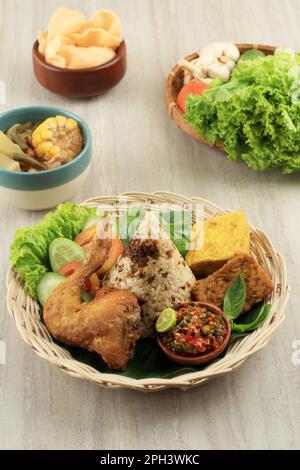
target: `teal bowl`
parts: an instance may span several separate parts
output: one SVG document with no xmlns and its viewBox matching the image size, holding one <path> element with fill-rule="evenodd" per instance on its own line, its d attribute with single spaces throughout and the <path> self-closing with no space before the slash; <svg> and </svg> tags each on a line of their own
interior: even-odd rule
<svg viewBox="0 0 300 470">
<path fill-rule="evenodd" d="M 81 153 L 72 161 L 54 169 L 30 173 L 9 171 L 0 169 L 0 193 L 1 201 L 12 206 L 28 210 L 42 210 L 51 208 L 62 202 L 70 200 L 81 187 L 87 177 L 91 161 L 92 139 L 90 129 L 86 122 L 74 113 L 56 107 L 42 106 L 31 106 L 14 109 L 0 114 L 0 130 L 4 131 L 12 125 L 16 123 L 22 123 L 27 121 L 38 122 L 57 115 L 62 115 L 66 117 L 75 119 L 80 127 L 83 135 L 84 143 L 84 147 Z"/>
</svg>

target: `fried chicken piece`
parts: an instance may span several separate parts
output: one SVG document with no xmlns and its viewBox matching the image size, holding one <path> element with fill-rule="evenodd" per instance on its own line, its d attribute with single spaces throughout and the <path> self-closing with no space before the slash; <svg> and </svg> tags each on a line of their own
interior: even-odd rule
<svg viewBox="0 0 300 470">
<path fill-rule="evenodd" d="M 249 310 L 251 306 L 265 299 L 273 291 L 274 287 L 272 280 L 266 272 L 258 263 L 255 258 L 251 255 L 239 253 L 232 258 L 221 268 L 206 278 L 197 281 L 192 291 L 193 300 L 207 302 L 215 305 L 222 309 L 225 295 L 228 289 L 239 274 L 243 276 L 246 286 L 246 299 L 243 312 Z"/>
<path fill-rule="evenodd" d="M 134 351 L 135 345 L 141 334 L 142 328 L 140 313 L 140 307 L 135 296 L 128 291 L 109 288 L 100 288 L 92 302 L 81 302 L 81 294 L 87 279 L 103 265 L 107 258 L 111 245 L 111 240 L 105 239 L 97 239 L 88 253 L 82 266 L 69 277 L 55 288 L 45 303 L 43 311 L 43 317 L 47 328 L 52 335 L 61 342 L 97 352 L 111 369 L 124 370 Z"/>
</svg>

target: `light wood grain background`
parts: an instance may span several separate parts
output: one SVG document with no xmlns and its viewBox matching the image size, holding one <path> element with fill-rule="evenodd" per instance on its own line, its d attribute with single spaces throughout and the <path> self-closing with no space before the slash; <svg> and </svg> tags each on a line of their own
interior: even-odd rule
<svg viewBox="0 0 300 470">
<path fill-rule="evenodd" d="M 46 28 L 48 17 L 63 0 L 0 0 L 0 78 L 7 84 L 7 102 L 0 111 L 23 105 L 46 104 L 62 106 L 79 114 L 89 122 L 94 137 L 93 169 L 87 182 L 78 192 L 77 201 L 93 195 L 114 194 L 131 190 L 167 190 L 189 195 L 203 196 L 225 207 L 245 210 L 251 222 L 267 232 L 287 261 L 289 281 L 293 289 L 286 320 L 270 344 L 236 372 L 189 392 L 169 391 L 151 395 L 128 391 L 105 391 L 89 383 L 70 378 L 38 357 L 22 342 L 12 321 L 7 314 L 5 302 L 5 278 L 8 248 L 16 227 L 36 223 L 43 214 L 24 212 L 0 204 L 1 250 L 0 340 L 5 341 L 7 350 L 6 365 L 0 365 L 0 448 L 37 449 L 106 449 L 150 448 L 253 449 L 296 448 L 300 446 L 300 367 L 291 362 L 293 340 L 300 339 L 299 293 L 300 219 L 300 174 L 285 177 L 279 173 L 256 174 L 241 163 L 232 164 L 221 154 L 189 139 L 169 120 L 163 104 L 164 81 L 170 69 L 178 59 L 210 41 L 253 42 L 289 46 L 300 51 L 300 0 L 190 0 L 64 1 L 65 5 L 81 9 L 88 15 L 103 7 L 115 10 L 122 17 L 128 49 L 128 72 L 121 84 L 102 98 L 80 101 L 68 100 L 51 94 L 41 88 L 32 75 L 31 48 L 39 30 Z"/>
</svg>

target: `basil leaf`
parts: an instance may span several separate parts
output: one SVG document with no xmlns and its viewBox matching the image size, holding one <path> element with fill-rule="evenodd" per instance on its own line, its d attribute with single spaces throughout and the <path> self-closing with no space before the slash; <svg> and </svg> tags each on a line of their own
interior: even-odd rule
<svg viewBox="0 0 300 470">
<path fill-rule="evenodd" d="M 248 332 L 242 332 L 232 331 L 231 334 L 229 344 L 229 346 L 234 343 L 235 340 L 248 335 Z"/>
<path fill-rule="evenodd" d="M 145 210 L 143 206 L 133 206 L 127 209 L 126 213 L 121 214 L 117 221 L 117 232 L 122 241 L 125 247 L 132 237 L 144 215 Z"/>
<path fill-rule="evenodd" d="M 192 228 L 192 212 L 176 211 L 169 211 L 171 210 L 159 213 L 159 220 L 166 232 L 168 234 L 183 257 L 185 256 L 188 250 Z M 145 206 L 132 206 L 117 219 L 116 228 L 116 232 L 119 236 L 125 248 L 134 234 L 145 213 Z"/>
<path fill-rule="evenodd" d="M 184 258 L 188 251 L 188 244 L 189 242 L 185 239 L 180 240 L 178 239 L 173 240 L 173 241 L 176 247 L 182 256 L 183 256 Z"/>
<path fill-rule="evenodd" d="M 252 306 L 249 310 L 245 312 L 239 317 L 238 322 L 240 324 L 247 324 L 251 323 L 255 320 L 256 320 L 260 312 L 264 305 L 264 302 L 262 301 Z"/>
<path fill-rule="evenodd" d="M 89 293 L 85 290 L 83 290 L 81 294 L 81 300 L 84 302 L 89 302 L 93 299 Z"/>
<path fill-rule="evenodd" d="M 239 316 L 242 311 L 243 307 L 245 303 L 246 295 L 246 288 L 244 280 L 241 274 L 239 274 L 231 286 L 227 291 L 225 295 L 223 309 L 228 318 L 233 320 Z"/>
<path fill-rule="evenodd" d="M 176 211 L 166 211 L 159 214 L 159 218 L 160 222 L 167 233 L 170 237 L 173 242 L 182 256 L 185 257 L 188 250 L 191 235 L 192 231 L 192 212 Z"/>
<path fill-rule="evenodd" d="M 258 309 L 257 310 L 257 315 L 255 319 L 252 322 L 248 323 L 243 323 L 237 324 L 233 322 L 231 322 L 231 326 L 232 332 L 244 333 L 255 329 L 263 323 L 267 317 L 269 313 L 271 308 L 271 304 L 265 304 L 262 308 Z"/>
</svg>

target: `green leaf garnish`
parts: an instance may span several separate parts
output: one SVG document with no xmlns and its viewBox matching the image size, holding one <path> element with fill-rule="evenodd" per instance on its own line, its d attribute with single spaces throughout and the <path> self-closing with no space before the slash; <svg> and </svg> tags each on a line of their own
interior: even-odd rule
<svg viewBox="0 0 300 470">
<path fill-rule="evenodd" d="M 241 274 L 239 274 L 231 286 L 227 291 L 225 295 L 223 309 L 225 313 L 229 319 L 233 320 L 238 317 L 241 313 L 245 303 L 246 295 L 246 288 L 244 280 Z"/>
<path fill-rule="evenodd" d="M 247 332 L 243 332 L 231 331 L 230 341 L 229 342 L 229 346 L 235 342 L 235 340 L 240 338 L 243 337 L 247 336 L 248 334 Z"/>
<path fill-rule="evenodd" d="M 81 298 L 82 302 L 89 302 L 93 300 L 93 299 L 89 293 L 85 290 L 83 290 L 81 294 Z"/>
<path fill-rule="evenodd" d="M 258 305 L 254 311 L 253 309 L 252 315 L 254 318 L 252 322 L 248 323 L 241 323 L 237 324 L 232 321 L 231 322 L 231 328 L 232 332 L 243 333 L 250 331 L 255 329 L 263 323 L 267 317 L 269 313 L 271 308 L 271 304 L 266 304 L 262 306 L 264 307 L 259 306 Z"/>
</svg>

